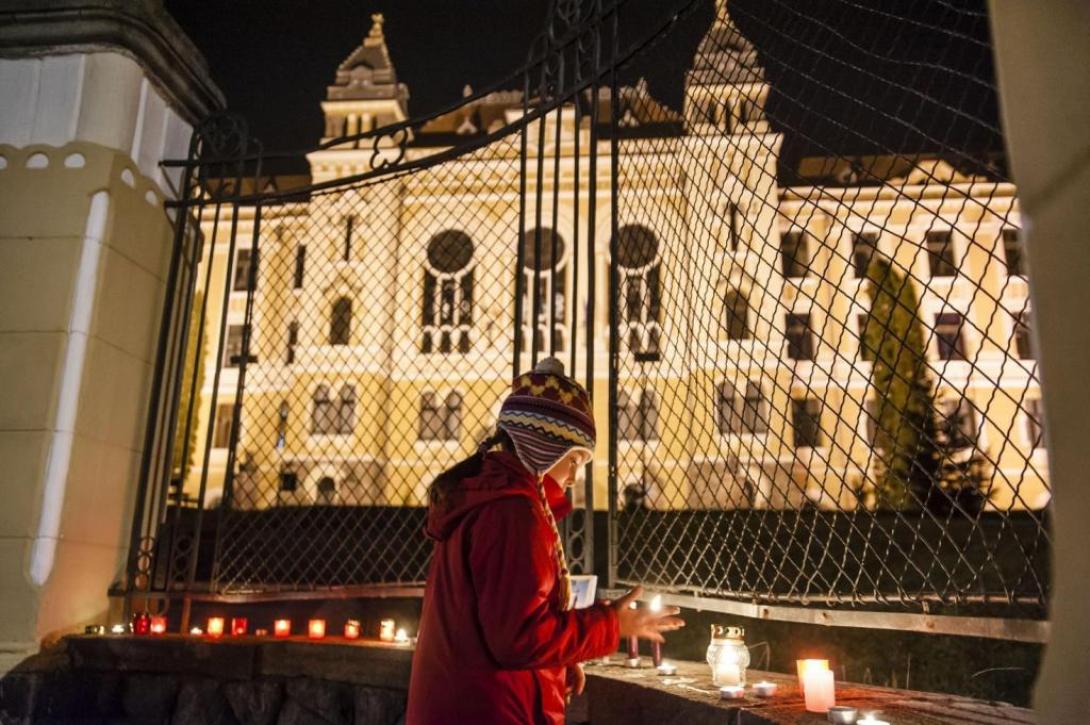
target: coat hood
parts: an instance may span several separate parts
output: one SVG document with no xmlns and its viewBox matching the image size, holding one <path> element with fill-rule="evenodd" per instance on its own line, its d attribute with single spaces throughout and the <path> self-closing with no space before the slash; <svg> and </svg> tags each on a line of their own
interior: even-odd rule
<svg viewBox="0 0 1090 725">
<path fill-rule="evenodd" d="M 465 516 L 479 507 L 509 496 L 525 496 L 535 501 L 540 499 L 535 478 L 522 464 L 514 454 L 504 451 L 486 453 L 479 474 L 464 479 L 451 490 L 443 502 L 429 505 L 425 534 L 433 540 L 443 540 L 449 537 Z M 559 521 L 571 513 L 572 505 L 558 483 L 547 475 L 543 480 L 546 496 L 555 518 Z"/>
</svg>

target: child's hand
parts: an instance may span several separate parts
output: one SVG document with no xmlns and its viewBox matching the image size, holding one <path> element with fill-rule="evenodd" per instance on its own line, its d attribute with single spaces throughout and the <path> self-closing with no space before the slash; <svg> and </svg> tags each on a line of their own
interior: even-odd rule
<svg viewBox="0 0 1090 725">
<path fill-rule="evenodd" d="M 675 616 L 681 611 L 676 607 L 668 607 L 656 612 L 646 608 L 633 608 L 642 591 L 642 587 L 636 586 L 612 604 L 617 614 L 620 637 L 635 637 L 661 643 L 665 641 L 661 633 L 676 630 L 684 626 L 684 621 Z"/>
</svg>

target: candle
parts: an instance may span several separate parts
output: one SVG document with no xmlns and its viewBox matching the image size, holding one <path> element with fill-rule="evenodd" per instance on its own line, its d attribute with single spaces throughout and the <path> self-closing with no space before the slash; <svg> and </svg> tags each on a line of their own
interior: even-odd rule
<svg viewBox="0 0 1090 725">
<path fill-rule="evenodd" d="M 753 686 L 754 694 L 759 697 L 771 697 L 776 694 L 777 686 L 774 682 L 762 681 L 754 684 Z"/>
<path fill-rule="evenodd" d="M 344 632 L 344 637 L 348 639 L 357 639 L 360 635 L 360 623 L 356 620 L 348 620 L 345 625 Z"/>
<path fill-rule="evenodd" d="M 141 635 L 146 635 L 151 633 L 151 617 L 149 613 L 145 612 L 137 612 L 132 614 L 131 623 L 131 628 L 134 634 Z"/>
<path fill-rule="evenodd" d="M 831 706 L 827 713 L 827 718 L 829 722 L 836 724 L 851 725 L 857 722 L 857 712 L 856 708 L 848 706 Z"/>
<path fill-rule="evenodd" d="M 676 666 L 667 662 L 661 662 L 657 667 L 658 675 L 671 676 L 676 675 L 677 670 Z"/>
<path fill-rule="evenodd" d="M 716 665 L 714 681 L 725 686 L 738 686 L 742 685 L 742 672 L 741 668 L 737 663 L 727 662 L 721 662 Z"/>
<path fill-rule="evenodd" d="M 89 625 L 85 627 L 85 634 L 90 635 L 103 635 L 106 633 L 106 629 L 104 625 Z"/>
<path fill-rule="evenodd" d="M 652 642 L 652 655 L 653 665 L 657 668 L 662 665 L 662 650 L 661 643 L 657 642 Z M 662 611 L 662 599 L 661 595 L 655 595 L 652 599 L 649 606 L 650 611 L 657 613 Z"/>
<path fill-rule="evenodd" d="M 889 725 L 891 724 L 887 721 L 875 719 L 872 714 L 868 714 L 862 719 L 856 721 L 856 725 Z"/>
<path fill-rule="evenodd" d="M 835 704 L 835 689 L 833 671 L 813 668 L 806 671 L 804 681 L 804 692 L 805 708 L 808 712 L 825 713 Z"/>
<path fill-rule="evenodd" d="M 324 619 L 311 619 L 308 623 L 308 637 L 312 639 L 321 639 L 325 637 L 326 623 Z"/>
<path fill-rule="evenodd" d="M 395 638 L 395 620 L 391 619 L 383 619 L 380 623 L 380 633 L 379 637 L 381 641 L 392 642 Z"/>
<path fill-rule="evenodd" d="M 289 637 L 291 633 L 291 622 L 287 619 L 276 619 L 274 622 L 274 637 L 281 638 Z"/>
<path fill-rule="evenodd" d="M 196 636 L 203 635 L 203 630 L 199 626 L 195 626 L 190 629 L 190 634 Z"/>
<path fill-rule="evenodd" d="M 806 672 L 812 669 L 825 670 L 829 670 L 829 661 L 826 659 L 805 659 L 803 660 L 797 660 L 797 669 L 799 686 L 804 689 L 805 685 L 804 681 Z"/>
<path fill-rule="evenodd" d="M 231 619 L 231 636 L 243 636 L 247 634 L 248 628 L 248 620 L 244 617 L 235 617 Z"/>
<path fill-rule="evenodd" d="M 640 665 L 638 639 L 634 636 L 630 636 L 628 640 L 626 666 L 630 668 L 638 668 Z M 629 608 L 634 609 L 638 609 L 638 603 L 634 601 L 629 603 Z"/>
<path fill-rule="evenodd" d="M 399 644 L 409 644 L 409 638 L 407 632 L 404 628 L 398 628 L 395 634 L 394 641 Z"/>
<path fill-rule="evenodd" d="M 150 632 L 157 635 L 166 633 L 167 623 L 166 617 L 161 615 L 151 616 Z"/>
<path fill-rule="evenodd" d="M 123 624 L 116 624 L 112 626 L 110 630 L 112 634 L 125 634 L 128 630 L 127 626 Z"/>
<path fill-rule="evenodd" d="M 744 688 L 741 686 L 724 686 L 719 688 L 720 698 L 730 700 L 744 698 Z"/>
<path fill-rule="evenodd" d="M 225 623 L 223 617 L 212 617 L 208 619 L 206 631 L 209 637 L 214 638 L 218 638 L 222 636 L 224 632 L 224 627 Z"/>
<path fill-rule="evenodd" d="M 255 630 L 255 636 L 260 637 L 264 637 L 268 635 L 268 630 L 264 628 L 259 628 Z"/>
</svg>

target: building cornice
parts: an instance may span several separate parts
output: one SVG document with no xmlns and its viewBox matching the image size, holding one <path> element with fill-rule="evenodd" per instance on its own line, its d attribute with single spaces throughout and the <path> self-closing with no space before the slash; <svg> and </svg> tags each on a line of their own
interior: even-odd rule
<svg viewBox="0 0 1090 725">
<path fill-rule="evenodd" d="M 179 115 L 192 124 L 226 106 L 224 96 L 211 78 L 206 61 L 197 48 L 157 0 L 1 0 L 0 5 L 0 57 L 26 57 L 106 50 L 119 51 L 135 59 Z"/>
</svg>

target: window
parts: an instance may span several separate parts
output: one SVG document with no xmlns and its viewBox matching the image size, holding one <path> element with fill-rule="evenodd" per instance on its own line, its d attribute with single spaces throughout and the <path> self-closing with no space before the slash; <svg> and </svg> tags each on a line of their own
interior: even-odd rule
<svg viewBox="0 0 1090 725">
<path fill-rule="evenodd" d="M 343 435 L 349 435 L 354 432 L 355 424 L 356 396 L 355 386 L 345 384 L 340 390 L 337 423 L 337 433 Z"/>
<path fill-rule="evenodd" d="M 1025 410 L 1026 434 L 1026 439 L 1029 444 L 1031 449 L 1035 450 L 1044 447 L 1043 432 L 1043 413 L 1040 400 L 1036 398 L 1029 398 L 1024 401 Z"/>
<path fill-rule="evenodd" d="M 459 231 L 448 230 L 435 235 L 427 245 L 424 277 L 421 352 L 448 354 L 456 350 L 460 353 L 469 353 L 474 297 L 473 243 L 467 234 Z"/>
<path fill-rule="evenodd" d="M 926 235 L 926 245 L 928 256 L 930 273 L 932 277 L 953 277 L 957 274 L 951 231 L 929 231 Z"/>
<path fill-rule="evenodd" d="M 939 405 L 940 421 L 940 433 L 950 449 L 959 450 L 975 446 L 977 438 L 977 430 L 975 409 L 969 400 L 965 398 L 941 401 Z"/>
<path fill-rule="evenodd" d="M 462 397 L 458 392 L 449 392 L 444 402 L 440 400 L 434 392 L 424 392 L 421 397 L 421 405 L 419 423 L 418 439 L 422 441 L 457 441 L 460 436 Z"/>
<path fill-rule="evenodd" d="M 660 266 L 658 260 L 658 240 L 649 229 L 635 224 L 620 228 L 617 251 L 618 267 L 621 274 L 621 291 L 623 303 L 622 322 L 625 328 L 623 336 L 637 361 L 657 360 L 659 356 L 661 305 Z"/>
<path fill-rule="evenodd" d="M 1014 316 L 1014 338 L 1017 356 L 1022 360 L 1031 360 L 1035 358 L 1032 343 L 1030 331 L 1030 313 L 1024 309 L 1023 311 Z"/>
<path fill-rule="evenodd" d="M 229 325 L 227 329 L 227 335 L 224 347 L 223 358 L 223 367 L 238 367 L 241 361 L 243 337 L 243 325 Z"/>
<path fill-rule="evenodd" d="M 767 402 L 763 394 L 763 390 L 759 384 L 753 381 L 747 381 L 742 413 L 742 425 L 744 430 L 753 434 L 762 434 L 767 433 L 769 419 Z"/>
<path fill-rule="evenodd" d="M 954 313 L 943 313 L 936 315 L 935 333 L 938 346 L 939 358 L 943 360 L 966 360 L 965 349 L 962 333 L 963 319 L 962 314 Z"/>
<path fill-rule="evenodd" d="M 874 233 L 867 232 L 852 234 L 852 265 L 855 277 L 861 279 L 866 277 L 870 261 L 877 248 L 878 235 Z"/>
<path fill-rule="evenodd" d="M 287 493 L 291 493 L 296 491 L 298 487 L 298 475 L 296 471 L 288 469 L 282 469 L 279 474 L 279 491 Z"/>
<path fill-rule="evenodd" d="M 728 340 L 740 340 L 749 339 L 750 333 L 748 324 L 749 310 L 748 300 L 739 290 L 731 288 L 727 292 L 724 300 L 726 336 Z"/>
<path fill-rule="evenodd" d="M 781 262 L 783 276 L 789 278 L 798 278 L 805 277 L 809 270 L 810 260 L 808 239 L 804 232 L 794 231 L 781 234 Z"/>
<path fill-rule="evenodd" d="M 350 299 L 343 297 L 333 303 L 330 319 L 329 345 L 349 345 L 351 327 L 352 311 L 352 303 Z"/>
<path fill-rule="evenodd" d="M 821 404 L 816 398 L 792 399 L 792 417 L 794 442 L 795 448 L 813 448 L 822 446 L 822 437 L 820 425 L 820 418 Z"/>
<path fill-rule="evenodd" d="M 1019 230 L 1012 228 L 1004 228 L 1002 231 L 1002 238 L 1008 276 L 1025 276 L 1025 264 L 1023 250 Z"/>
<path fill-rule="evenodd" d="M 786 317 L 786 335 L 788 343 L 788 357 L 795 360 L 814 360 L 814 348 L 813 337 L 810 327 L 810 315 L 789 313 Z"/>
<path fill-rule="evenodd" d="M 313 395 L 311 433 L 315 435 L 327 435 L 336 433 L 339 422 L 337 412 L 331 399 L 328 385 L 318 385 Z"/>
<path fill-rule="evenodd" d="M 727 205 L 728 239 L 728 243 L 730 251 L 734 252 L 738 251 L 740 234 L 740 218 L 738 206 L 732 203 Z"/>
<path fill-rule="evenodd" d="M 654 390 L 646 389 L 639 392 L 637 397 L 631 395 L 624 391 L 618 391 L 618 426 L 622 440 L 637 441 L 651 441 L 658 440 L 657 427 L 657 408 Z"/>
<path fill-rule="evenodd" d="M 234 403 L 230 404 L 221 404 L 217 406 L 214 428 L 213 442 L 212 444 L 213 448 L 222 449 L 227 448 L 230 444 L 231 431 L 234 418 Z"/>
<path fill-rule="evenodd" d="M 718 432 L 723 435 L 732 434 L 737 434 L 741 432 L 741 421 L 738 412 L 737 398 L 734 387 L 731 383 L 724 382 L 717 387 L 716 406 L 716 416 Z"/>
<path fill-rule="evenodd" d="M 552 354 L 566 349 L 566 302 L 567 298 L 566 247 L 564 239 L 552 229 L 541 228 L 527 231 L 522 239 L 523 271 L 524 278 L 523 291 L 524 296 L 523 313 L 523 351 L 527 346 L 527 341 L 532 339 L 534 348 L 543 351 L 547 349 Z"/>
<path fill-rule="evenodd" d="M 233 283 L 232 287 L 233 291 L 248 291 L 250 288 L 251 259 L 251 249 L 239 249 L 237 252 Z"/>
<path fill-rule="evenodd" d="M 725 382 L 719 385 L 717 390 L 716 413 L 718 430 L 722 434 L 739 434 L 743 433 L 762 434 L 768 432 L 768 414 L 767 403 L 760 385 L 752 381 L 746 381 L 744 397 L 738 396 L 733 385 Z"/>
<path fill-rule="evenodd" d="M 306 252 L 306 245 L 299 245 L 296 250 L 295 265 L 294 269 L 293 286 L 295 289 L 299 289 L 303 286 Z"/>
<path fill-rule="evenodd" d="M 877 439 L 878 423 L 880 411 L 879 405 L 879 401 L 874 399 L 867 399 L 863 408 L 863 415 L 865 419 L 866 436 L 868 441 L 872 447 L 878 448 L 882 447 Z"/>
<path fill-rule="evenodd" d="M 286 364 L 292 364 L 295 360 L 295 350 L 298 343 L 298 334 L 299 326 L 297 321 L 292 321 L 289 325 L 288 332 L 286 356 Z"/>
<path fill-rule="evenodd" d="M 345 219 L 345 233 L 343 249 L 343 261 L 350 261 L 352 249 L 354 224 L 354 216 L 347 216 Z"/>
<path fill-rule="evenodd" d="M 336 482 L 332 477 L 324 476 L 317 483 L 315 494 L 315 503 L 321 505 L 326 505 L 335 503 L 336 499 Z"/>
<path fill-rule="evenodd" d="M 864 361 L 871 362 L 875 360 L 877 350 L 868 345 L 866 339 L 866 332 L 869 314 L 858 314 L 856 317 L 858 330 L 860 359 Z M 882 332 L 876 323 L 876 331 L 880 337 Z"/>
</svg>

